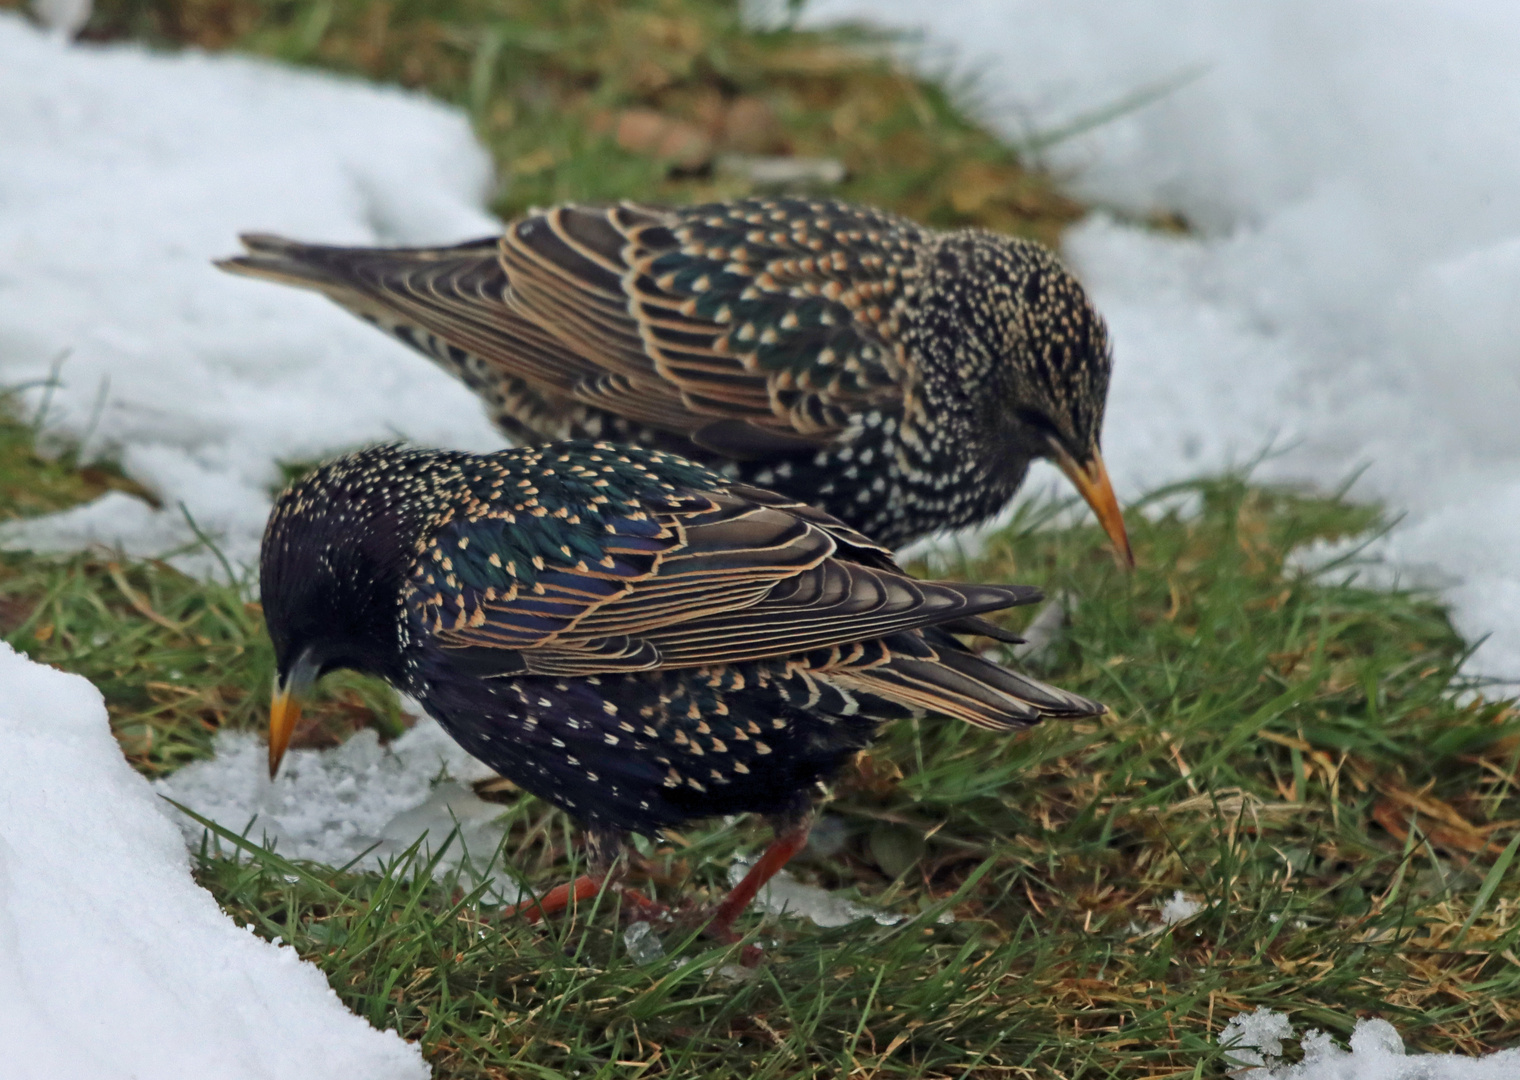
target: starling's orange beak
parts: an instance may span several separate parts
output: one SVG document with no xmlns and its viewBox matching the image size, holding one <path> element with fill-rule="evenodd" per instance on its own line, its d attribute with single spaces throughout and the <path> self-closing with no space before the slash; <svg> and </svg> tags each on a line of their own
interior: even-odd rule
<svg viewBox="0 0 1520 1080">
<path fill-rule="evenodd" d="M 1123 517 L 1101 455 L 1095 448 L 1089 461 L 1082 465 L 1058 442 L 1052 438 L 1055 462 L 1090 506 L 1110 539 L 1121 562 L 1130 569 L 1135 563 Z"/>
<path fill-rule="evenodd" d="M 294 698 L 288 690 L 277 687 L 273 695 L 270 710 L 268 753 L 269 773 L 271 780 L 275 777 L 301 714 L 301 704 L 299 698 Z"/>
</svg>

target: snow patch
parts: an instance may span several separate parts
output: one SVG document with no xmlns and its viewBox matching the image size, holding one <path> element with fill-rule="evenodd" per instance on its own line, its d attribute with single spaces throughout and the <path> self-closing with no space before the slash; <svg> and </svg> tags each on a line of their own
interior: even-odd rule
<svg viewBox="0 0 1520 1080">
<path fill-rule="evenodd" d="M 1461 633 L 1480 644 L 1469 670 L 1520 684 L 1520 427 L 1520 141 L 1520 82 L 1514 78 L 1513 43 L 1520 38 L 1520 7 L 1495 0 L 1453 6 L 1438 0 L 1288 0 L 1263 6 L 1180 0 L 1164 9 L 1134 0 L 818 0 L 807 9 L 813 23 L 850 16 L 917 28 L 926 36 L 921 63 L 978 72 L 986 116 L 1026 145 L 1149 88 L 1175 87 L 1160 99 L 1044 150 L 1046 160 L 1081 196 L 1121 213 L 1098 213 L 1068 235 L 1066 250 L 1111 324 L 1117 357 L 1104 435 L 1104 454 L 1122 497 L 1273 454 L 1256 469 L 1259 478 L 1335 488 L 1362 469 L 1351 495 L 1384 503 L 1403 520 L 1376 552 L 1401 582 L 1438 581 Z M 1196 229 L 1186 237 L 1151 232 L 1120 217 L 1179 210 Z"/>
<path fill-rule="evenodd" d="M 34 663 L 0 642 L 0 1046 L 5 1046 L 5 1075 L 20 1078 L 67 1077 L 259 1080 L 360 1076 L 386 1080 L 418 1080 L 430 1074 L 417 1050 L 391 1031 L 379 1032 L 345 1009 L 316 967 L 236 926 L 192 880 L 185 845 L 146 782 L 127 765 L 111 733 L 101 696 L 85 679 Z"/>
<path fill-rule="evenodd" d="M 136 46 L 72 46 L 10 14 L 0 13 L 0 205 L 0 272 L 0 387 L 44 383 L 61 360 L 46 416 L 50 439 L 82 443 L 85 455 L 118 454 L 126 471 L 162 498 L 161 513 L 116 493 L 47 525 L 28 525 L 20 542 L 56 547 L 97 540 L 150 556 L 193 540 L 180 502 L 238 564 L 254 559 L 280 461 L 307 461 L 368 442 L 403 437 L 427 444 L 485 450 L 501 446 L 472 393 L 440 369 L 319 297 L 226 275 L 210 261 L 237 252 L 240 231 L 273 231 L 311 239 L 353 244 L 445 242 L 498 232 L 500 225 L 482 209 L 492 187 L 491 167 L 462 113 L 416 94 L 237 57 L 154 53 Z M 215 558 L 204 553 L 177 561 L 194 572 L 215 572 Z M 33 409 L 50 393 L 38 384 L 24 394 Z"/>
<path fill-rule="evenodd" d="M 1404 1043 L 1396 1028 L 1383 1018 L 1359 1019 L 1353 1028 L 1349 1051 L 1340 1048 L 1329 1035 L 1317 1029 L 1309 1029 L 1300 1041 L 1304 1059 L 1291 1065 L 1280 1064 L 1284 1041 L 1292 1037 L 1293 1027 L 1286 1015 L 1260 1005 L 1255 1011 L 1230 1018 L 1218 1040 L 1233 1061 L 1250 1069 L 1234 1074 L 1242 1080 L 1511 1080 L 1520 1074 L 1520 1050 L 1512 1049 L 1477 1058 L 1443 1054 L 1406 1054 Z"/>
<path fill-rule="evenodd" d="M 362 731 L 332 750 L 290 750 L 275 781 L 267 778 L 267 748 L 261 738 L 246 732 L 219 733 L 213 758 L 189 765 L 153 785 L 161 794 L 233 832 L 246 835 L 288 858 L 373 870 L 393 861 L 421 838 L 424 851 L 444 851 L 434 872 L 442 875 L 460 866 L 471 876 L 491 864 L 505 830 L 497 823 L 504 807 L 479 798 L 466 784 L 497 775 L 465 752 L 430 718 L 421 718 L 410 730 L 383 748 L 374 730 Z M 497 870 L 491 900 L 513 904 L 520 898 L 516 884 Z M 175 814 L 188 843 L 198 846 L 206 829 L 191 818 Z M 446 850 L 442 845 L 458 829 Z"/>
<path fill-rule="evenodd" d="M 1204 902 L 1188 896 L 1179 889 L 1159 907 L 1159 917 L 1164 926 L 1172 926 L 1191 918 L 1205 910 L 1207 906 Z"/>
</svg>

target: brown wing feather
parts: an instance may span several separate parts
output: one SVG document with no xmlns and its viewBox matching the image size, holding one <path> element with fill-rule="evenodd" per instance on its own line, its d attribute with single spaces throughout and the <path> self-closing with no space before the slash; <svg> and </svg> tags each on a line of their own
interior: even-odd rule
<svg viewBox="0 0 1520 1080">
<path fill-rule="evenodd" d="M 761 505 L 735 494 L 713 495 L 703 504 L 657 515 L 671 543 L 655 557 L 651 572 L 608 588 L 608 574 L 589 566 L 583 572 L 584 587 L 563 583 L 512 592 L 481 604 L 477 613 L 434 629 L 439 640 L 458 648 L 512 649 L 529 671 L 560 674 L 736 662 L 800 653 L 955 620 L 1036 598 L 1038 590 L 918 581 L 897 570 L 881 548 L 817 510 L 790 507 L 778 496 L 759 492 L 773 505 Z"/>
<path fill-rule="evenodd" d="M 318 290 L 346 308 L 391 330 L 414 326 L 482 360 L 546 398 L 595 409 L 742 459 L 801 452 L 830 442 L 866 407 L 894 408 L 901 398 L 903 371 L 891 342 L 891 299 L 912 273 L 905 223 L 874 212 L 830 203 L 791 205 L 792 225 L 772 223 L 761 202 L 670 210 L 627 204 L 610 207 L 561 206 L 517 220 L 500 239 L 434 249 L 371 249 L 308 245 L 269 236 L 246 235 L 247 255 L 219 263 L 227 270 Z"/>
<path fill-rule="evenodd" d="M 738 359 L 707 349 L 702 395 L 693 394 L 691 380 L 664 364 L 656 326 L 631 305 L 628 290 L 636 277 L 628 262 L 649 255 L 636 247 L 628 232 L 655 219 L 655 212 L 627 206 L 609 210 L 564 206 L 516 222 L 502 239 L 502 262 L 512 282 L 509 304 L 523 319 L 551 328 L 566 347 L 592 359 L 608 375 L 583 381 L 576 389 L 577 401 L 687 435 L 724 416 L 773 427 L 778 423 L 766 379 L 747 371 Z M 710 342 L 723 332 L 718 324 L 669 321 L 664 330 Z"/>
<path fill-rule="evenodd" d="M 810 419 L 815 410 L 798 410 L 794 401 L 785 400 L 786 378 L 760 370 L 751 352 L 733 346 L 725 323 L 696 315 L 696 301 L 665 291 L 649 273 L 653 259 L 679 246 L 672 229 L 679 222 L 675 214 L 629 205 L 609 209 L 562 206 L 515 224 L 503 239 L 503 260 L 513 283 L 512 303 L 524 316 L 554 326 L 563 339 L 596 358 L 610 370 L 632 377 L 656 375 L 666 383 L 662 391 L 679 403 L 684 415 L 683 433 L 692 434 L 718 417 L 739 420 L 761 429 L 782 429 L 820 444 L 844 427 L 842 414 L 831 424 L 817 424 Z M 626 399 L 580 396 L 581 401 L 622 412 Z M 638 382 L 647 391 L 654 389 L 645 378 Z"/>
</svg>

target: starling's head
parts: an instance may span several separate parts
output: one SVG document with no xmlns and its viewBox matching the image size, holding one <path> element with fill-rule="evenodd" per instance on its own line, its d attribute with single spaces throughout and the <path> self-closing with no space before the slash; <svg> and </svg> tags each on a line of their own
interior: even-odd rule
<svg viewBox="0 0 1520 1080">
<path fill-rule="evenodd" d="M 403 678 L 401 603 L 405 569 L 433 504 L 426 495 L 437 472 L 434 455 L 386 445 L 336 459 L 291 485 L 277 499 L 266 528 L 261 551 L 260 591 L 266 622 L 274 648 L 277 673 L 270 721 L 270 773 L 274 775 L 299 718 L 301 699 L 324 673 L 345 667 L 398 682 Z"/>
<path fill-rule="evenodd" d="M 1051 251 L 1031 241 L 968 230 L 943 236 L 930 269 L 930 291 L 943 299 L 937 306 L 960 332 L 946 335 L 959 343 L 954 369 L 965 385 L 988 389 L 972 405 L 979 417 L 974 427 L 989 441 L 982 449 L 994 458 L 1004 456 L 1019 472 L 1033 458 L 1047 458 L 1059 466 L 1093 509 L 1121 557 L 1128 565 L 1134 564 L 1124 524 L 1100 451 L 1100 438 L 1112 363 L 1107 327 L 1079 282 Z"/>
</svg>

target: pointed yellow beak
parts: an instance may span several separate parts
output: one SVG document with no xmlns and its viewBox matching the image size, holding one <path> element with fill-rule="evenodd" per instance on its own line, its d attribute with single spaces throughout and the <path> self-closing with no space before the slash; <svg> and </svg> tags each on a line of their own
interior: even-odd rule
<svg viewBox="0 0 1520 1080">
<path fill-rule="evenodd" d="M 286 690 L 277 688 L 273 694 L 270 711 L 268 754 L 269 774 L 272 781 L 276 774 L 301 715 L 301 703 Z"/>
<path fill-rule="evenodd" d="M 1079 464 L 1063 446 L 1053 440 L 1054 460 L 1092 509 L 1113 544 L 1116 554 L 1124 566 L 1131 569 L 1135 563 L 1123 517 L 1101 455 L 1095 450 L 1087 463 Z"/>
</svg>

